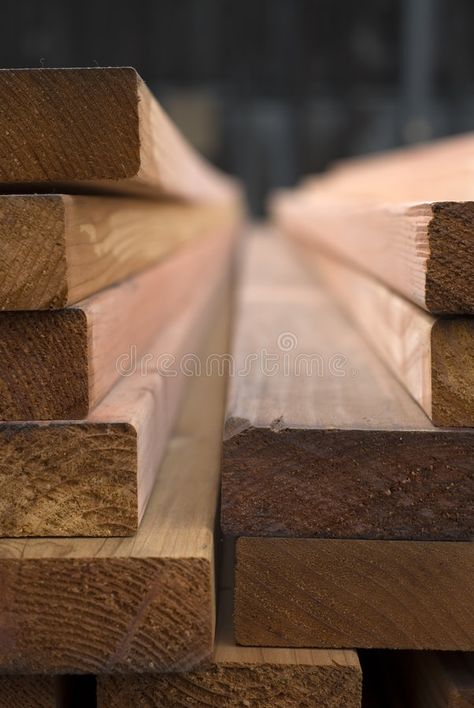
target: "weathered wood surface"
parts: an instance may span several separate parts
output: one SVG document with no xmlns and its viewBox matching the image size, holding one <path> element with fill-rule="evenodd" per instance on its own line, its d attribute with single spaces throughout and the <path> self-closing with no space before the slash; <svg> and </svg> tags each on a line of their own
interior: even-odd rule
<svg viewBox="0 0 474 708">
<path fill-rule="evenodd" d="M 120 536 L 134 534 L 143 514 L 156 477 L 156 472 L 165 450 L 190 373 L 194 370 L 193 359 L 209 329 L 228 280 L 232 253 L 232 241 L 224 238 L 212 248 L 212 259 L 199 270 L 199 285 L 175 309 L 173 318 L 149 344 L 143 360 L 124 353 L 121 368 L 123 376 L 85 421 L 0 423 L 0 536 Z M 157 306 L 155 301 L 145 306 Z"/>
<path fill-rule="evenodd" d="M 4 188 L 67 188 L 63 191 L 89 190 L 136 192 L 156 196 L 168 196 L 196 200 L 232 200 L 236 198 L 236 188 L 230 180 L 205 163 L 185 141 L 162 110 L 134 69 L 125 68 L 34 69 L 5 69 L 0 72 L 0 183 Z"/>
<path fill-rule="evenodd" d="M 376 280 L 348 266 L 343 262 L 299 243 L 298 250 L 305 263 L 316 269 L 331 292 L 345 309 L 364 337 L 433 422 L 437 426 L 455 427 L 474 426 L 474 319 L 466 316 L 435 317 L 425 312 Z"/>
<path fill-rule="evenodd" d="M 200 375 L 192 380 L 180 418 L 159 473 L 152 496 L 138 533 L 133 538 L 0 540 L 0 623 L 2 630 L 0 649 L 0 671 L 20 673 L 121 673 L 190 670 L 211 659 L 215 619 L 214 580 L 214 535 L 226 377 Z M 227 318 L 221 317 L 201 356 L 224 352 L 228 346 Z M 201 405 L 204 399 L 206 403 L 206 415 Z"/>
<path fill-rule="evenodd" d="M 159 675 L 121 676 L 117 675 L 99 676 L 97 708 L 177 708 L 191 705 L 236 708 L 243 706 L 257 706 L 261 708 L 309 708 L 316 705 L 320 708 L 360 708 L 361 702 L 362 675 L 356 653 L 351 651 L 303 649 L 241 647 L 235 644 L 232 637 L 231 616 L 231 603 L 225 602 L 221 608 L 214 657 L 210 667 L 202 671 Z"/>
<path fill-rule="evenodd" d="M 236 229 L 228 227 L 212 229 L 206 236 L 188 244 L 148 270 L 117 285 L 106 289 L 64 310 L 33 312 L 0 312 L 0 419 L 17 421 L 52 420 L 75 420 L 85 418 L 111 389 L 120 374 L 120 364 L 126 352 L 140 358 L 149 343 L 176 314 L 212 276 L 221 251 L 226 248 Z"/>
<path fill-rule="evenodd" d="M 468 429 L 437 429 L 372 352 L 316 280 L 309 275 L 284 241 L 260 234 L 249 242 L 244 258 L 241 289 L 238 298 L 233 349 L 235 374 L 231 381 L 224 442 L 221 521 L 225 533 L 232 535 L 448 540 L 466 540 L 474 537 L 474 508 L 473 431 Z"/>
<path fill-rule="evenodd" d="M 474 581 L 474 543 L 394 541 L 367 541 L 299 539 L 242 538 L 237 540 L 234 623 L 236 641 L 241 644 L 255 646 L 331 647 L 360 648 L 460 650 L 471 652 L 474 648 L 474 610 L 470 591 Z"/>
<path fill-rule="evenodd" d="M 150 200 L 72 195 L 37 194 L 33 195 L 0 195 L 0 310 L 17 310 L 58 309 L 77 302 L 152 265 L 186 242 L 233 223 L 236 219 L 236 208 L 228 205 L 205 205 L 157 202 Z"/>
</svg>

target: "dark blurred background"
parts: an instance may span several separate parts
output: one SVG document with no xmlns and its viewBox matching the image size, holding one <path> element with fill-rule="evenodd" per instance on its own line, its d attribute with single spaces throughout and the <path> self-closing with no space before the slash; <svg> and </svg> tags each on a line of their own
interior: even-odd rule
<svg viewBox="0 0 474 708">
<path fill-rule="evenodd" d="M 474 41 L 474 1 L 468 0 L 227 0 L 7 0 L 1 3 L 0 65 L 5 67 L 134 65 L 191 142 L 211 160 L 244 181 L 253 212 L 262 214 L 266 193 L 275 187 L 292 185 L 304 174 L 320 171 L 336 159 L 468 130 L 474 127 Z"/>
</svg>

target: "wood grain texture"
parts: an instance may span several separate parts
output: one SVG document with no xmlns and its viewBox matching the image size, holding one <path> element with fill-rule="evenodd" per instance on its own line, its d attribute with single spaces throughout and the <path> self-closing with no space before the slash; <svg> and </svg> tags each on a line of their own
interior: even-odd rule
<svg viewBox="0 0 474 708">
<path fill-rule="evenodd" d="M 221 591 L 219 599 L 221 604 L 214 656 L 211 666 L 202 671 L 159 675 L 123 676 L 114 675 L 97 677 L 97 708 L 174 708 L 190 706 L 239 708 L 243 706 L 254 706 L 260 708 L 309 708 L 316 705 L 320 708 L 360 708 L 362 676 L 357 654 L 350 651 L 331 651 L 307 649 L 267 648 L 248 648 L 237 646 L 232 639 L 231 604 L 223 600 Z"/>
<path fill-rule="evenodd" d="M 332 193 L 323 187 L 320 192 L 316 189 L 301 189 L 283 194 L 273 200 L 273 214 L 276 221 L 282 228 L 310 245 L 342 258 L 378 279 L 419 306 L 431 312 L 453 314 L 474 313 L 473 247 L 474 243 L 474 202 L 448 202 L 379 204 Z"/>
<path fill-rule="evenodd" d="M 40 539 L 0 541 L 0 624 L 2 631 L 0 650 L 0 671 L 18 673 L 133 673 L 191 670 L 212 657 L 215 616 L 213 555 L 215 518 L 218 490 L 220 448 L 226 377 L 198 375 L 191 381 L 179 420 L 138 533 L 130 539 Z M 220 316 L 201 356 L 225 352 L 228 344 L 228 318 Z M 204 399 L 206 403 L 206 416 L 201 406 Z"/>
<path fill-rule="evenodd" d="M 207 235 L 188 244 L 145 272 L 98 293 L 72 307 L 53 311 L 0 313 L 0 419 L 17 421 L 52 420 L 75 420 L 85 418 L 110 390 L 126 365 L 127 358 L 140 358 L 147 345 L 156 335 L 194 295 L 215 272 L 215 262 L 222 262 L 222 252 L 226 250 L 235 233 L 235 226 L 212 229 Z"/>
<path fill-rule="evenodd" d="M 323 280 L 337 299 L 347 311 L 365 338 L 425 412 L 435 425 L 450 427 L 474 426 L 474 319 L 469 317 L 433 317 L 369 276 L 349 267 L 343 262 L 298 243 L 298 249 L 305 263 L 318 270 Z"/>
<path fill-rule="evenodd" d="M 58 678 L 53 676 L 0 676 L 0 708 L 63 708 L 59 702 L 59 693 Z"/>
<path fill-rule="evenodd" d="M 221 523 L 225 533 L 233 535 L 445 540 L 468 540 L 474 536 L 474 473 L 472 462 L 474 439 L 472 429 L 437 429 L 360 337 L 316 279 L 311 277 L 284 240 L 260 235 L 249 241 L 244 255 L 233 345 L 234 369 L 227 408 L 223 460 Z"/>
<path fill-rule="evenodd" d="M 474 650 L 474 613 L 469 590 L 474 580 L 474 543 L 392 541 L 364 541 L 301 539 L 241 538 L 237 542 L 234 625 L 236 641 L 245 645 L 268 646 L 372 648 L 401 649 Z"/>
<path fill-rule="evenodd" d="M 227 227 L 237 220 L 237 208 L 230 205 L 206 205 L 175 203 L 157 203 L 151 200 L 102 197 L 36 194 L 32 195 L 0 195 L 0 310 L 22 310 L 57 309 L 73 304 L 152 265 L 186 242 L 217 229 Z"/>
<path fill-rule="evenodd" d="M 212 268 L 201 269 L 199 275 L 206 278 L 193 295 L 175 308 L 174 317 L 149 344 L 143 360 L 134 360 L 126 353 L 127 365 L 120 380 L 85 421 L 11 423 L 0 424 L 0 536 L 120 536 L 134 534 L 143 515 L 156 478 L 156 472 L 165 450 L 190 374 L 194 370 L 190 357 L 194 357 L 208 331 L 224 293 L 231 263 L 232 242 L 223 238 L 213 251 Z M 185 368 L 184 363 L 188 357 L 189 365 Z"/>
<path fill-rule="evenodd" d="M 448 653 L 434 652 L 400 652 L 395 656 L 387 657 L 385 671 L 398 686 L 403 700 L 402 704 L 408 708 L 474 708 L 474 654 L 467 652 L 452 652 Z"/>
<path fill-rule="evenodd" d="M 55 69 L 5 69 L 0 72 L 0 92 L 2 96 L 0 111 L 0 183 L 9 188 L 22 187 L 32 191 L 32 187 L 66 187 L 65 191 L 90 190 L 134 192 L 157 196 L 163 195 L 194 200 L 234 200 L 237 193 L 235 185 L 203 161 L 184 140 L 164 113 L 134 69 L 124 68 Z"/>
</svg>

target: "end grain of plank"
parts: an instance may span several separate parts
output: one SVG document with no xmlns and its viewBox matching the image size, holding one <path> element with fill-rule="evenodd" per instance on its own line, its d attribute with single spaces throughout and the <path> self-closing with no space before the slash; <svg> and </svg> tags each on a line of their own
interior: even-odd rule
<svg viewBox="0 0 474 708">
<path fill-rule="evenodd" d="M 60 678 L 52 676 L 12 676 L 4 675 L 0 677 L 0 708 L 61 708 L 59 701 L 59 686 Z"/>
</svg>

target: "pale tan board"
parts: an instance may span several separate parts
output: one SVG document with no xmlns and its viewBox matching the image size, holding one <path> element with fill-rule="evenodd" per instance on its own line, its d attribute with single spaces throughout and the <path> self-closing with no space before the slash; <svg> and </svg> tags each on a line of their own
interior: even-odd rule
<svg viewBox="0 0 474 708">
<path fill-rule="evenodd" d="M 332 650 L 240 647 L 235 644 L 232 635 L 232 603 L 227 601 L 228 592 L 221 592 L 219 598 L 220 605 L 218 626 L 214 655 L 211 666 L 202 671 L 159 675 L 147 674 L 133 677 L 114 675 L 97 677 L 97 708 L 125 708 L 145 706 L 149 708 L 175 708 L 193 705 L 238 708 L 242 706 L 254 706 L 260 708 L 297 708 L 315 706 L 322 708 L 361 708 L 362 673 L 356 652 Z"/>
<path fill-rule="evenodd" d="M 298 241 L 298 249 L 305 262 L 317 270 L 328 287 L 349 314 L 365 338 L 436 426 L 474 426 L 474 317 L 434 317 L 425 312 L 376 280 L 341 261 Z"/>
<path fill-rule="evenodd" d="M 466 134 L 368 156 L 340 161 L 325 175 L 306 179 L 305 186 L 315 192 L 324 186 L 324 193 L 341 196 L 345 199 L 370 200 L 385 203 L 464 201 L 472 201 L 474 197 L 474 188 L 473 184 L 474 132 Z"/>
<path fill-rule="evenodd" d="M 200 285 L 175 309 L 173 319 L 165 325 L 148 345 L 142 360 L 124 352 L 119 381 L 85 421 L 0 423 L 0 536 L 122 536 L 134 533 L 144 513 L 184 390 L 198 364 L 194 361 L 223 295 L 232 262 L 232 240 L 226 237 L 213 246 L 211 262 L 199 271 Z"/>
<path fill-rule="evenodd" d="M 218 486 L 220 449 L 226 379 L 216 374 L 205 376 L 205 369 L 191 381 L 178 423 L 159 473 L 152 496 L 138 533 L 130 539 L 40 539 L 0 541 L 0 624 L 2 631 L 0 650 L 0 671 L 19 673 L 89 673 L 186 671 L 195 668 L 212 657 L 215 617 L 214 582 L 214 533 Z M 210 354 L 225 353 L 228 343 L 228 319 L 220 316 L 201 356 L 203 363 Z"/>
<path fill-rule="evenodd" d="M 233 182 L 219 173 L 194 152 L 170 121 L 133 68 L 118 68 L 38 69 L 5 69 L 0 72 L 0 184 L 11 189 L 19 185 L 28 188 L 58 186 L 73 191 L 78 189 L 140 193 L 155 196 L 168 196 L 194 200 L 234 200 L 238 192 Z"/>
<path fill-rule="evenodd" d="M 404 203 L 385 204 L 340 194 L 324 187 L 325 182 L 321 179 L 321 188 L 301 189 L 281 194 L 273 200 L 273 215 L 278 224 L 285 230 L 317 248 L 342 258 L 374 276 L 419 306 L 431 312 L 450 313 L 474 313 L 474 201 L 458 202 Z M 354 175 L 355 190 L 360 183 Z"/>
<path fill-rule="evenodd" d="M 19 310 L 56 309 L 73 304 L 152 265 L 191 239 L 199 238 L 213 230 L 226 227 L 236 221 L 236 205 L 204 205 L 121 198 L 44 194 L 30 195 L 0 195 L 0 310 Z"/>
<path fill-rule="evenodd" d="M 400 688 L 405 704 L 409 708 L 474 708 L 474 654 L 467 652 L 452 652 L 446 653 L 436 652 L 402 652 L 394 657 L 387 658 L 387 670 Z"/>
<path fill-rule="evenodd" d="M 360 648 L 462 650 L 471 652 L 474 648 L 474 610 L 471 593 L 474 580 L 474 544 L 441 542 L 323 540 L 319 539 L 242 538 L 237 541 L 234 624 L 236 641 L 241 644 L 256 646 L 331 647 Z"/>
<path fill-rule="evenodd" d="M 153 267 L 119 285 L 108 288 L 65 310 L 34 312 L 0 312 L 0 419 L 18 421 L 45 420 L 73 420 L 85 418 L 106 395 L 132 358 L 139 358 L 162 327 L 173 320 L 184 304 L 192 299 L 220 267 L 222 251 L 228 249 L 237 227 L 228 225 L 211 229 L 206 236 L 189 243 Z"/>
<path fill-rule="evenodd" d="M 317 279 L 306 269 L 285 240 L 262 234 L 250 240 L 244 252 L 233 345 L 233 371 L 228 403 L 223 458 L 221 519 L 225 533 L 232 535 L 448 540 L 466 540 L 474 537 L 474 431 L 470 429 L 437 429 L 364 341 Z"/>
</svg>

